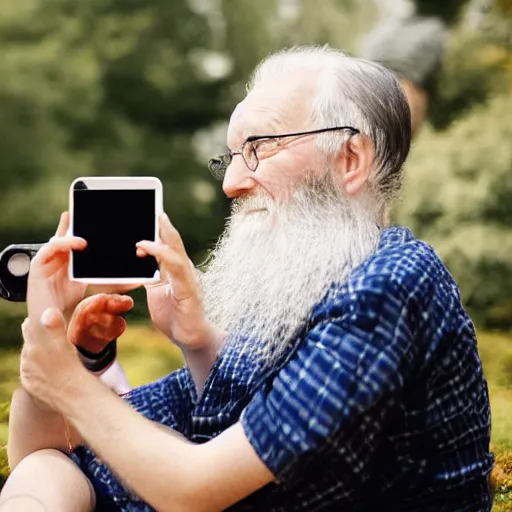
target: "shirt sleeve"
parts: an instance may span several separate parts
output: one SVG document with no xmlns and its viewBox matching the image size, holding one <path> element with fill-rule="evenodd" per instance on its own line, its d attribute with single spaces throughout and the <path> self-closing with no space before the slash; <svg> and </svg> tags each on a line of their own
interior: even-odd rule
<svg viewBox="0 0 512 512">
<path fill-rule="evenodd" d="M 294 356 L 267 387 L 258 391 L 241 416 L 241 422 L 249 441 L 261 459 L 281 482 L 291 478 L 299 467 L 319 460 L 324 450 L 333 444 L 345 446 L 344 455 L 347 467 L 365 464 L 376 447 L 379 432 L 396 395 L 413 366 L 418 349 L 413 343 L 414 334 L 410 328 L 413 303 L 420 290 L 409 291 L 402 286 L 388 282 L 370 286 L 358 291 L 348 291 L 331 309 L 329 316 L 310 330 Z"/>
</svg>

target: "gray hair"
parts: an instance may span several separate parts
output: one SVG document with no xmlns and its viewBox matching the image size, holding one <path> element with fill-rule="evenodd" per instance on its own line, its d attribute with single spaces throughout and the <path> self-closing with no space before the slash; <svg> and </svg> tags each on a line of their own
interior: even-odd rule
<svg viewBox="0 0 512 512">
<path fill-rule="evenodd" d="M 368 181 L 380 206 L 384 206 L 395 196 L 402 184 L 402 167 L 409 152 L 411 140 L 411 122 L 410 111 L 406 96 L 395 74 L 379 64 L 350 56 L 342 51 L 325 46 L 305 46 L 285 49 L 269 56 L 258 65 L 248 85 L 248 91 L 260 83 L 270 81 L 277 76 L 285 74 L 290 76 L 296 72 L 305 71 L 318 77 L 318 91 L 312 102 L 312 121 L 316 127 L 321 128 L 340 126 L 352 126 L 369 137 L 374 146 L 375 158 L 374 169 Z M 338 154 L 350 134 L 333 132 L 319 135 L 316 142 L 320 150 L 328 154 Z"/>
</svg>

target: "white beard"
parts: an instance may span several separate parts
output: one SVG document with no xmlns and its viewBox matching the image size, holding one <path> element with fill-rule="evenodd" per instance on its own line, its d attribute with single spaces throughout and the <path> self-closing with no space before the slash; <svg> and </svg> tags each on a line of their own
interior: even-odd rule
<svg viewBox="0 0 512 512">
<path fill-rule="evenodd" d="M 360 264 L 375 250 L 379 236 L 379 230 L 374 218 L 350 202 L 334 185 L 328 177 L 320 181 L 310 182 L 298 191 L 289 203 L 277 204 L 266 196 L 251 196 L 234 201 L 227 227 L 211 256 L 206 272 L 201 277 L 206 311 L 210 320 L 231 335 L 250 338 L 251 342 L 244 345 L 256 353 L 264 363 L 271 364 L 282 354 L 308 320 L 316 304 L 326 297 L 331 286 L 343 284 L 351 271 Z"/>
</svg>

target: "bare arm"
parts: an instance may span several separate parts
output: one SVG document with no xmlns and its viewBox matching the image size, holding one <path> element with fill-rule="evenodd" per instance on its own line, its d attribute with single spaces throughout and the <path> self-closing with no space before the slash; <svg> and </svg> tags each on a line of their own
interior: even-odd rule
<svg viewBox="0 0 512 512">
<path fill-rule="evenodd" d="M 11 470 L 15 468 L 23 458 L 34 452 L 43 449 L 56 449 L 63 452 L 68 452 L 81 443 L 81 438 L 74 428 L 69 424 L 62 415 L 29 394 L 22 388 L 18 388 L 14 393 L 12 398 L 9 417 L 8 454 L 8 459 Z M 117 360 L 107 371 L 97 376 L 104 384 L 118 393 L 126 393 L 130 388 L 122 369 Z"/>
<path fill-rule="evenodd" d="M 80 437 L 70 425 L 66 426 L 63 416 L 40 401 L 31 397 L 22 387 L 14 392 L 11 404 L 9 425 L 8 452 L 9 465 L 13 470 L 24 457 L 38 450 L 52 448 L 65 452 L 81 443 Z M 69 319 L 68 333 L 76 345 L 83 340 L 87 347 L 96 350 L 103 348 L 107 341 L 123 333 L 125 326 L 125 321 L 117 315 L 133 307 L 132 298 L 115 295 L 100 294 L 81 301 Z M 96 375 L 109 387 L 120 393 L 128 392 L 129 388 L 126 378 L 117 360 L 107 370 Z M 97 319 L 102 319 L 105 324 L 96 325 Z"/>
<path fill-rule="evenodd" d="M 8 444 L 7 448 L 9 465 L 12 471 L 27 455 L 42 449 L 51 448 L 65 452 L 69 451 L 69 443 L 74 446 L 80 444 L 80 437 L 75 429 L 68 423 L 68 437 L 64 417 L 27 393 L 22 387 L 15 391 L 12 400 L 10 410 Z"/>
<path fill-rule="evenodd" d="M 261 461 L 247 439 L 240 424 L 235 425 L 211 441 L 200 445 L 195 445 L 185 440 L 178 434 L 154 424 L 129 407 L 125 402 L 103 386 L 99 381 L 89 375 L 72 394 L 61 395 L 58 401 L 58 407 L 83 436 L 86 442 L 132 490 L 157 510 L 189 511 L 193 512 L 223 510 L 274 480 L 274 476 Z"/>
</svg>

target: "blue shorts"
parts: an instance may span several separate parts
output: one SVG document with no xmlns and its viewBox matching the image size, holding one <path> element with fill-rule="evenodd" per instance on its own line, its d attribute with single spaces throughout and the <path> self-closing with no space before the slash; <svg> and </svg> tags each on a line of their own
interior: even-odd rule
<svg viewBox="0 0 512 512">
<path fill-rule="evenodd" d="M 187 425 L 193 403 L 190 387 L 190 377 L 185 368 L 174 372 L 158 381 L 135 389 L 122 396 L 132 407 L 144 416 L 151 420 L 159 423 L 187 436 Z M 78 465 L 91 482 L 95 490 L 97 502 L 96 511 L 103 512 L 111 511 L 142 512 L 147 512 L 155 510 L 130 492 L 100 459 L 90 450 L 84 447 L 77 447 L 70 456 Z"/>
<path fill-rule="evenodd" d="M 221 354 L 216 360 L 204 385 L 202 395 L 197 397 L 194 382 L 188 369 L 182 368 L 155 382 L 135 389 L 122 396 L 135 410 L 147 418 L 179 433 L 192 442 L 198 444 L 206 442 L 220 434 L 238 421 L 242 412 L 267 376 L 267 370 L 263 371 L 259 361 L 253 359 L 249 352 L 239 345 L 246 343 L 242 338 L 226 343 Z M 70 455 L 91 482 L 95 489 L 98 503 L 96 510 L 100 512 L 114 510 L 141 512 L 154 510 L 132 493 L 126 487 L 92 451 L 84 447 L 79 447 Z M 261 510 L 261 507 L 249 508 L 244 504 L 236 506 L 240 510 Z"/>
</svg>

